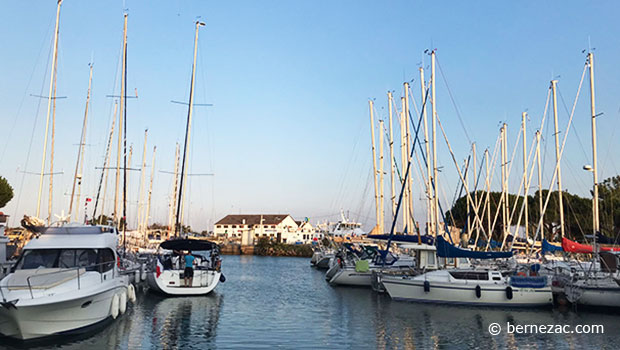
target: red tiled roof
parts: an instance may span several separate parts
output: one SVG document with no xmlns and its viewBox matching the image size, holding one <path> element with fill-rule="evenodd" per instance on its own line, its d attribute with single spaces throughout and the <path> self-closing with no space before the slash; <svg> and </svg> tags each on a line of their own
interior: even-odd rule
<svg viewBox="0 0 620 350">
<path fill-rule="evenodd" d="M 261 216 L 263 220 L 263 225 L 276 225 L 281 223 L 284 219 L 291 215 L 285 214 L 267 214 L 263 215 L 257 214 L 242 214 L 240 215 L 228 215 L 223 218 L 214 224 L 219 225 L 240 224 L 244 224 L 244 219 L 246 225 L 256 225 L 260 224 Z"/>
</svg>

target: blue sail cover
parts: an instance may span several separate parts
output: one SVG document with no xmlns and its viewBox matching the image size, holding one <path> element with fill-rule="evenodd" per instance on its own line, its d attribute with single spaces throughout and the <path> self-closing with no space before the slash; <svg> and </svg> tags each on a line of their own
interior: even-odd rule
<svg viewBox="0 0 620 350">
<path fill-rule="evenodd" d="M 487 252 L 473 251 L 467 250 L 460 248 L 454 246 L 448 242 L 442 237 L 439 235 L 436 239 L 436 243 L 437 255 L 441 257 L 450 258 L 455 258 L 462 257 L 466 258 L 483 259 L 509 258 L 513 256 L 512 252 Z"/>
<path fill-rule="evenodd" d="M 607 244 L 616 245 L 619 243 L 617 238 L 614 238 L 616 239 L 604 235 L 599 232 L 598 231 L 596 235 L 597 239 L 597 242 L 601 244 Z"/>
<path fill-rule="evenodd" d="M 550 243 L 545 239 L 543 239 L 542 244 L 542 253 L 543 255 L 548 252 L 552 253 L 556 251 L 563 251 L 563 249 L 561 246 L 557 246 Z"/>
<path fill-rule="evenodd" d="M 392 242 L 401 242 L 414 243 L 418 243 L 418 235 L 403 235 L 393 234 L 392 237 Z M 384 240 L 388 240 L 391 236 L 388 234 L 377 234 L 373 235 L 368 235 L 367 238 L 371 239 Z M 421 236 L 421 242 L 424 244 L 434 245 L 433 237 L 429 235 Z"/>
</svg>

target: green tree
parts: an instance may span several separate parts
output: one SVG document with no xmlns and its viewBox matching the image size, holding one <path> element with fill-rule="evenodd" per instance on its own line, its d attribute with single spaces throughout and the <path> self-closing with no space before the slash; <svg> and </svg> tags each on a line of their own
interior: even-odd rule
<svg viewBox="0 0 620 350">
<path fill-rule="evenodd" d="M 592 211 L 591 200 L 563 191 L 564 220 L 566 237 L 570 239 L 581 239 L 584 235 L 592 233 Z M 558 240 L 559 230 L 559 204 L 557 190 L 551 194 L 544 216 L 542 232 L 538 234 L 538 239 L 543 237 L 552 240 Z M 463 228 L 467 228 L 467 197 L 463 196 L 456 201 L 454 206 L 446 213 L 446 221 L 453 226 Z M 501 213 L 495 219 L 498 208 L 501 209 L 500 202 L 502 198 L 501 192 L 490 192 L 490 217 L 491 225 L 494 220 L 495 224 L 492 228 L 492 237 L 496 240 L 502 240 L 503 219 Z M 528 196 L 527 200 L 528 206 L 528 231 L 530 238 L 534 235 L 537 229 L 540 218 L 539 201 L 539 194 L 537 190 L 533 196 Z M 510 226 L 517 224 L 523 203 L 523 196 L 508 194 Z M 487 215 L 482 205 L 480 205 L 479 214 L 482 220 L 483 226 L 486 230 L 487 224 Z M 486 193 L 482 191 L 477 191 L 478 200 L 484 202 L 486 198 Z M 475 212 L 470 208 L 469 220 L 474 228 Z M 543 205 L 546 200 L 549 190 L 542 190 Z M 524 226 L 525 220 L 522 213 L 520 225 Z M 516 208 L 511 221 L 510 214 L 514 207 Z M 620 190 L 616 198 L 620 199 Z"/>
<path fill-rule="evenodd" d="M 599 217 L 601 233 L 613 237 L 618 236 L 620 229 L 620 176 L 616 176 L 604 180 L 604 181 L 599 184 Z"/>
<path fill-rule="evenodd" d="M 8 182 L 4 177 L 0 176 L 0 208 L 2 208 L 13 198 L 14 194 L 13 189 Z"/>
</svg>

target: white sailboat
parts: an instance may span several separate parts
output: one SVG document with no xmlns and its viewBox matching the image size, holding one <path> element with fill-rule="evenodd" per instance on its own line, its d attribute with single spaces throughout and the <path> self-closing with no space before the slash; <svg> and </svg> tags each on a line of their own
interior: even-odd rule
<svg viewBox="0 0 620 350">
<path fill-rule="evenodd" d="M 186 175 L 187 154 L 190 136 L 194 88 L 198 34 L 199 27 L 206 24 L 197 21 L 195 31 L 194 56 L 190 89 L 188 116 L 187 120 L 183 158 L 181 169 L 179 190 L 176 210 L 175 239 L 171 239 L 161 243 L 159 248 L 173 252 L 158 254 L 155 268 L 147 277 L 148 283 L 152 290 L 171 296 L 180 295 L 206 295 L 214 289 L 220 281 L 226 281 L 221 272 L 221 261 L 219 257 L 219 247 L 215 243 L 204 240 L 178 239 L 182 229 L 182 224 L 184 197 L 184 183 Z M 185 265 L 182 261 L 180 251 L 191 251 L 193 256 L 199 258 L 195 262 L 190 285 L 184 285 L 187 279 Z M 204 254 L 194 254 L 198 251 L 204 252 Z"/>
<path fill-rule="evenodd" d="M 553 299 L 551 289 L 545 277 L 528 277 L 506 276 L 499 270 L 443 269 L 416 276 L 383 276 L 382 283 L 392 299 L 410 301 L 449 304 L 464 304 L 484 306 L 508 306 L 512 307 L 539 306 L 551 306 Z"/>
</svg>

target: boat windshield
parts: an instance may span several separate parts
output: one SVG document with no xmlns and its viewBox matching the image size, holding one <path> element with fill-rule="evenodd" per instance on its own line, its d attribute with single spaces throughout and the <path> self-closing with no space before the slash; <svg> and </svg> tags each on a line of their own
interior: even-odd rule
<svg viewBox="0 0 620 350">
<path fill-rule="evenodd" d="M 97 270 L 97 264 L 102 264 L 101 269 L 106 272 L 113 267 L 114 261 L 114 252 L 110 249 L 33 249 L 29 250 L 25 250 L 22 256 L 17 263 L 15 267 L 16 270 L 23 270 L 43 268 L 60 268 L 64 269 L 78 267 L 84 267 L 88 270 Z"/>
</svg>

